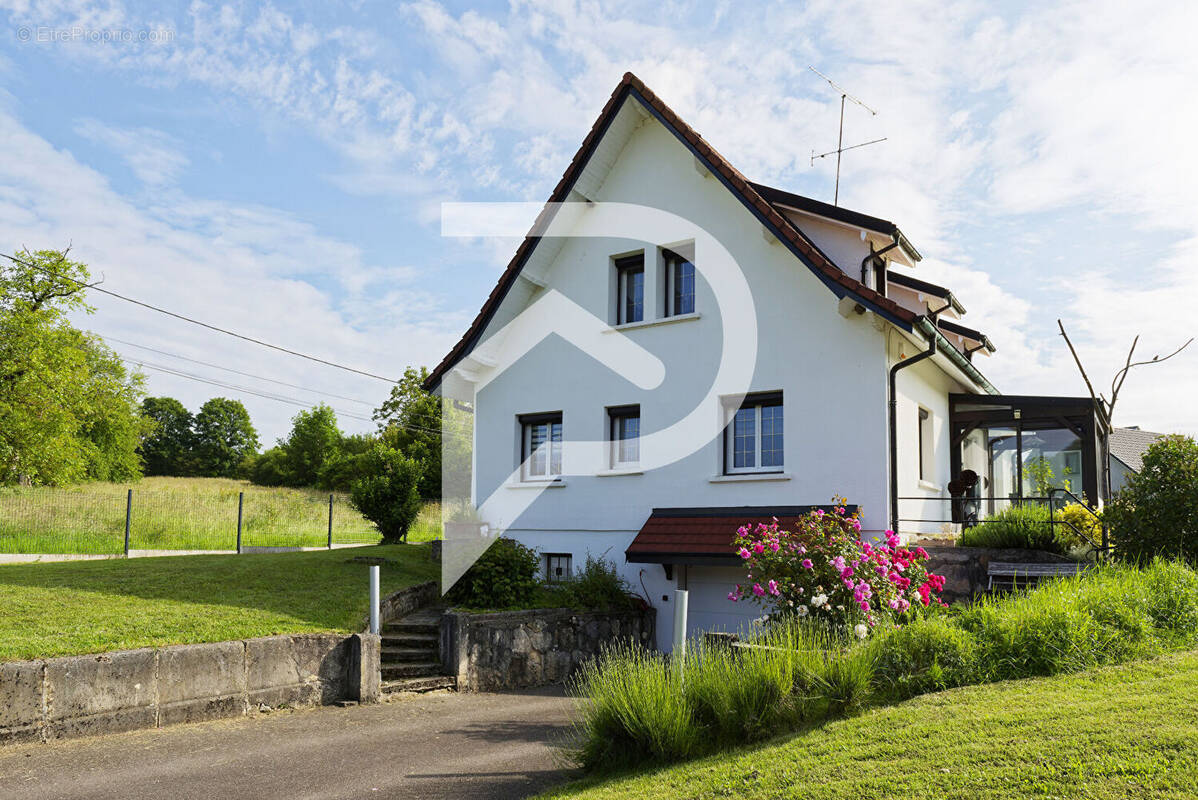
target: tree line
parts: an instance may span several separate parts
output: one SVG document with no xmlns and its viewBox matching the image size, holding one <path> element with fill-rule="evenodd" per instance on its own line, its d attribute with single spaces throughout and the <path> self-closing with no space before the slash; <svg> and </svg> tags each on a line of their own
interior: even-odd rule
<svg viewBox="0 0 1198 800">
<path fill-rule="evenodd" d="M 70 325 L 69 314 L 93 311 L 84 300 L 92 278 L 86 265 L 69 259 L 68 252 L 23 250 L 0 266 L 0 486 L 21 484 L 58 486 L 87 481 L 130 481 L 148 475 L 244 478 L 266 486 L 314 487 L 350 492 L 353 502 L 390 540 L 401 536 L 414 519 L 422 500 L 440 498 L 442 403 L 421 388 L 428 370 L 409 368 L 373 416 L 378 428 L 371 434 L 346 435 L 339 429 L 333 408 L 322 404 L 294 415 L 291 433 L 263 452 L 250 416 L 241 401 L 218 397 L 206 401 L 194 415 L 174 397 L 146 397 L 144 376 L 131 369 L 97 336 Z M 457 441 L 469 441 L 468 417 L 453 420 Z"/>
</svg>

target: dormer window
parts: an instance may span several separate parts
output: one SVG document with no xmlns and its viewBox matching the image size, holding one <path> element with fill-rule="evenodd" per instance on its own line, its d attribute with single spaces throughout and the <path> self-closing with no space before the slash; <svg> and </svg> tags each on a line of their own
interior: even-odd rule
<svg viewBox="0 0 1198 800">
<path fill-rule="evenodd" d="M 666 276 L 665 297 L 665 317 L 695 313 L 695 267 L 690 259 L 674 251 L 664 250 L 663 255 Z"/>
<path fill-rule="evenodd" d="M 617 324 L 626 324 L 644 321 L 644 283 L 645 279 L 644 254 L 640 253 L 635 255 L 615 259 L 615 267 L 617 275 Z"/>
</svg>

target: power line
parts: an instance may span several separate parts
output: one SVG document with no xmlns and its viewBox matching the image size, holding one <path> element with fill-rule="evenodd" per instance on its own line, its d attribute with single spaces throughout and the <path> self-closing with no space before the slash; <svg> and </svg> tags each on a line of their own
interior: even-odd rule
<svg viewBox="0 0 1198 800">
<path fill-rule="evenodd" d="M 67 280 L 83 288 L 95 291 L 204 328 L 281 352 L 328 366 L 397 385 L 397 380 L 344 365 L 296 351 L 241 334 L 132 298 L 68 276 L 55 273 L 50 270 L 11 255 L 0 253 L 1 256 L 15 263 L 34 269 L 58 279 Z"/>
<path fill-rule="evenodd" d="M 313 404 L 305 401 L 276 394 L 259 391 L 251 388 L 225 382 L 164 366 L 149 363 L 135 359 L 129 359 L 136 362 L 140 368 L 145 368 L 171 375 L 230 390 L 242 392 L 254 396 L 304 408 L 312 408 Z M 344 417 L 367 422 L 373 421 L 371 418 L 342 410 L 334 409 L 338 414 Z"/>
<path fill-rule="evenodd" d="M 233 373 L 239 375 L 303 391 L 310 392 L 367 406 L 374 409 L 374 403 L 290 383 L 242 371 L 216 364 L 183 356 L 158 349 L 122 340 L 114 337 L 101 334 L 102 338 L 109 341 L 201 365 Z"/>
</svg>

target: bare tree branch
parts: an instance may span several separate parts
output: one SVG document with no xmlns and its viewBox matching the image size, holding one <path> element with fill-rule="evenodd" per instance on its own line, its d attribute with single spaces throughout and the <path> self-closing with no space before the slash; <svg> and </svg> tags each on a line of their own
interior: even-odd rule
<svg viewBox="0 0 1198 800">
<path fill-rule="evenodd" d="M 1072 342 L 1065 331 L 1062 321 L 1058 318 L 1058 325 L 1061 335 L 1065 340 L 1097 409 L 1109 428 L 1110 419 L 1105 407 L 1106 404 L 1105 399 L 1095 392 L 1093 386 Z"/>
</svg>

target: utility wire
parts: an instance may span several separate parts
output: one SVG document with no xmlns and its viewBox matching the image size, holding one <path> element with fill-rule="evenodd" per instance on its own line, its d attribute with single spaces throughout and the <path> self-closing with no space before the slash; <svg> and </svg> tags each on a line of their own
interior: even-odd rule
<svg viewBox="0 0 1198 800">
<path fill-rule="evenodd" d="M 140 349 L 177 359 L 225 371 L 239 375 L 303 391 L 310 392 L 367 406 L 373 409 L 375 407 L 373 403 L 349 397 L 314 389 L 238 370 L 209 362 L 203 361 L 115 338 L 111 336 L 101 335 L 105 340 Z"/>
<path fill-rule="evenodd" d="M 58 279 L 67 280 L 83 288 L 101 293 L 189 323 L 271 349 L 349 372 L 383 381 L 392 384 L 398 384 L 397 380 L 362 370 L 346 366 L 321 358 L 303 353 L 241 334 L 135 299 L 65 275 L 61 275 L 41 266 L 7 254 L 0 253 L 0 257 L 5 258 L 16 264 L 28 267 Z"/>
</svg>

